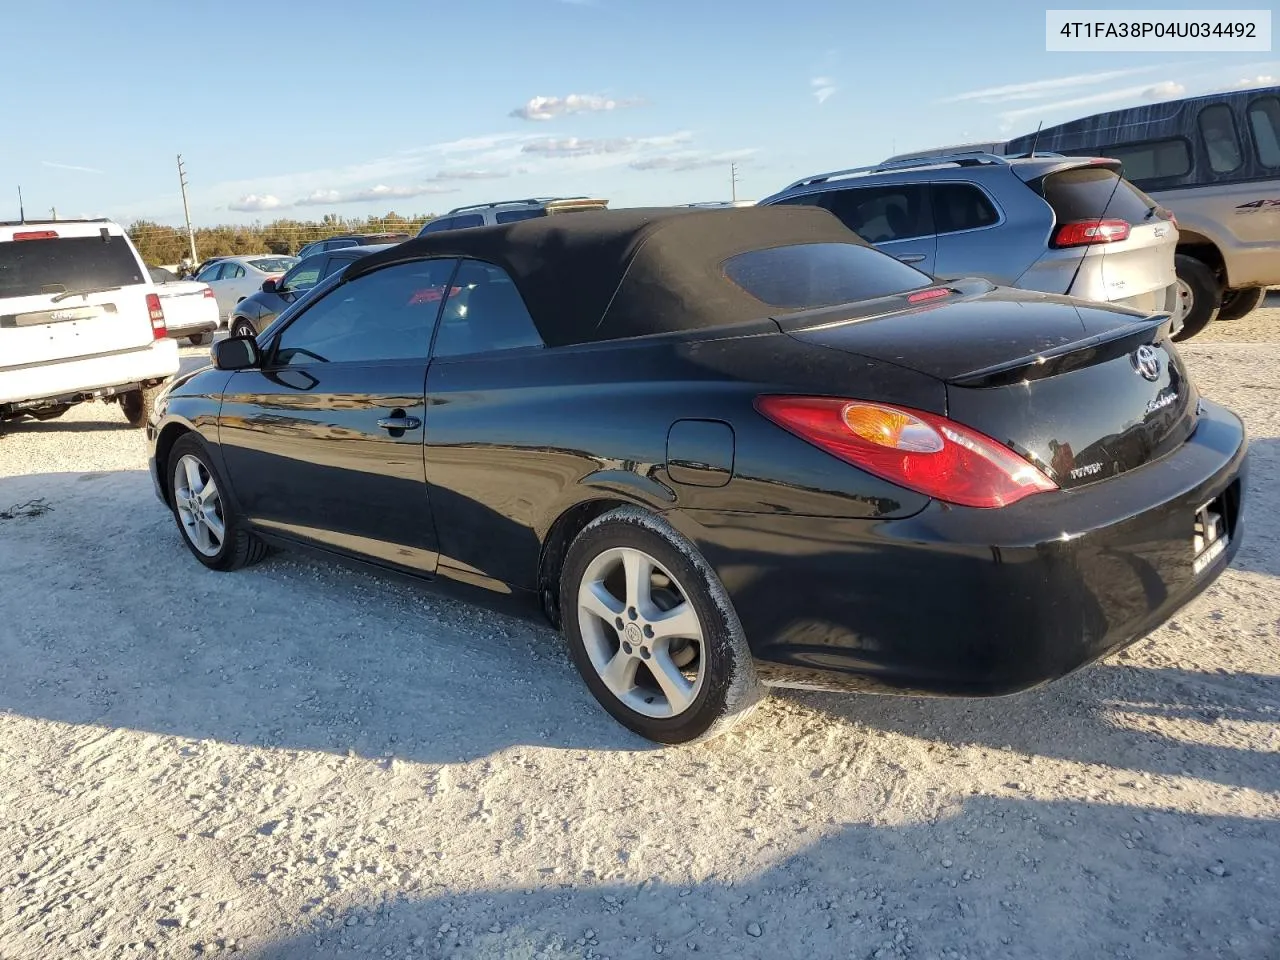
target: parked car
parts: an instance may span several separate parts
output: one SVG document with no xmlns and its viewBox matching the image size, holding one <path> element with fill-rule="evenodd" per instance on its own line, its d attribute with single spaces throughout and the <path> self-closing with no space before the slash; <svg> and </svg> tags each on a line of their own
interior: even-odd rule
<svg viewBox="0 0 1280 960">
<path fill-rule="evenodd" d="M 297 256 L 301 259 L 320 253 L 338 249 L 363 246 L 395 244 L 410 239 L 410 233 L 376 233 L 374 234 L 349 234 L 336 236 L 307 244 L 299 252 Z"/>
<path fill-rule="evenodd" d="M 193 345 L 201 345 L 209 340 L 220 325 L 219 311 L 213 290 L 208 284 L 181 280 L 173 273 L 161 267 L 150 267 L 148 271 L 151 279 L 156 285 L 164 312 L 168 336 L 176 338 L 186 337 Z"/>
<path fill-rule="evenodd" d="M 349 246 L 328 252 L 319 252 L 304 258 L 279 280 L 266 279 L 260 290 L 235 304 L 229 322 L 231 336 L 255 336 L 273 322 L 278 314 L 326 277 L 364 256 L 388 249 L 392 244 Z"/>
<path fill-rule="evenodd" d="M 1178 234 L 1171 215 L 1121 176 L 1118 161 L 1072 158 L 1012 158 L 986 154 L 958 154 L 821 174 L 800 180 L 760 203 L 822 206 L 870 243 L 926 273 L 942 278 L 979 276 L 999 284 L 1105 302 L 1149 312 L 1177 310 L 1177 290 L 1173 256 Z"/>
<path fill-rule="evenodd" d="M 202 262 L 190 272 L 191 279 L 197 277 L 212 265 L 223 260 L 228 259 L 228 256 L 211 257 Z"/>
<path fill-rule="evenodd" d="M 1227 321 L 1243 317 L 1261 304 L 1267 287 L 1280 285 L 1280 85 L 1150 104 L 1098 114 L 1010 140 L 1004 152 L 1024 152 L 1032 146 L 1069 155 L 1091 154 L 1121 160 L 1125 176 L 1176 214 L 1180 235 L 1176 251 L 1180 299 L 1185 336 L 1195 335 L 1214 319 Z"/>
<path fill-rule="evenodd" d="M 261 289 L 265 279 L 278 279 L 299 261 L 296 257 L 265 255 L 228 257 L 220 260 L 199 273 L 195 280 L 207 284 L 213 289 L 218 306 L 220 318 L 230 318 L 236 304 Z"/>
<path fill-rule="evenodd" d="M 94 398 L 120 403 L 128 422 L 143 427 L 160 384 L 179 370 L 177 344 L 168 338 L 162 299 L 130 239 L 118 224 L 105 220 L 61 220 L 50 222 L 0 222 L 0 421 L 28 416 L 43 420 L 60 416 L 74 405 Z"/>
<path fill-rule="evenodd" d="M 561 213 L 595 211 L 607 208 L 607 200 L 584 197 L 564 198 L 543 197 L 472 205 L 456 208 L 444 216 L 431 220 L 423 226 L 418 236 L 449 230 L 489 225 L 499 225 Z"/>
<path fill-rule="evenodd" d="M 423 237 L 356 261 L 286 309 L 263 336 L 216 342 L 212 367 L 181 378 L 160 401 L 151 427 L 153 480 L 192 554 L 209 569 L 231 570 L 260 560 L 269 544 L 303 544 L 407 573 L 458 580 L 535 601 L 561 630 L 587 686 L 614 718 L 657 742 L 682 742 L 715 734 L 749 711 L 767 685 L 857 685 L 865 689 L 967 696 L 1015 692 L 1058 677 L 1151 631 L 1214 581 L 1241 543 L 1246 438 L 1235 414 L 1199 396 L 1168 334 L 1170 317 L 968 280 L 943 284 L 867 245 L 824 210 L 779 206 L 728 210 L 620 210 Z"/>
</svg>

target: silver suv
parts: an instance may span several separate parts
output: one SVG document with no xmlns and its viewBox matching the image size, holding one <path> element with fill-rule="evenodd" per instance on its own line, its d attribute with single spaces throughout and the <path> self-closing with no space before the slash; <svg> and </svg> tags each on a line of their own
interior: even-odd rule
<svg viewBox="0 0 1280 960">
<path fill-rule="evenodd" d="M 418 236 L 448 230 L 510 223 L 559 213 L 606 209 L 608 200 L 583 197 L 563 198 L 543 197 L 478 204 L 456 208 L 445 215 L 429 221 L 419 232 Z"/>
<path fill-rule="evenodd" d="M 1174 257 L 1178 234 L 1172 215 L 1121 176 L 1118 161 L 1055 156 L 1005 157 L 983 152 L 897 161 L 812 176 L 796 182 L 760 203 L 810 204 L 826 208 L 869 243 L 928 274 L 942 278 L 981 277 L 998 284 L 1113 303 L 1148 312 L 1174 312 L 1178 303 Z"/>
</svg>

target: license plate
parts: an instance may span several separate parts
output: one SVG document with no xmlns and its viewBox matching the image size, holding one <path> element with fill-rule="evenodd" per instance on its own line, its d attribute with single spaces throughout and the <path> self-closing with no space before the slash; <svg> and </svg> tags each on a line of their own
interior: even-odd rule
<svg viewBox="0 0 1280 960">
<path fill-rule="evenodd" d="M 1202 505 L 1196 512 L 1193 539 L 1193 574 L 1199 575 L 1209 568 L 1216 559 L 1222 555 L 1228 546 L 1229 539 L 1221 497 Z"/>
</svg>

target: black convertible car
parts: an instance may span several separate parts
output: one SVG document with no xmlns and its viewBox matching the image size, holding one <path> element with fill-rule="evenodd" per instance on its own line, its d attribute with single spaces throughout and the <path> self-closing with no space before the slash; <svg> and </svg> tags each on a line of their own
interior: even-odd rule
<svg viewBox="0 0 1280 960">
<path fill-rule="evenodd" d="M 1169 319 L 967 280 L 941 283 L 869 247 L 824 210 L 771 207 L 722 210 L 616 210 L 429 235 L 357 260 L 292 304 L 259 337 L 215 343 L 212 366 L 178 380 L 158 402 L 150 430 L 154 481 L 195 557 L 211 569 L 230 570 L 261 559 L 269 543 L 309 545 L 408 573 L 445 577 L 535 598 L 563 632 L 587 685 L 614 718 L 655 741 L 681 742 L 716 733 L 747 712 L 767 685 L 812 685 L 928 695 L 999 695 L 1059 677 L 1146 634 L 1200 592 L 1222 571 L 1240 544 L 1247 439 L 1239 419 L 1198 395 L 1169 337 Z"/>
</svg>

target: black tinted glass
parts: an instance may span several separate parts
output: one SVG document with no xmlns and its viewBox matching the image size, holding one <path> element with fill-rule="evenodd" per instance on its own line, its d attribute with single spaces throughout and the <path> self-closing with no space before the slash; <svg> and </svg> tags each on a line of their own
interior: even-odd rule
<svg viewBox="0 0 1280 960">
<path fill-rule="evenodd" d="M 309 289 L 317 283 L 321 277 L 326 257 L 323 253 L 314 256 L 310 256 L 300 262 L 285 275 L 280 284 L 279 290 L 300 291 Z"/>
<path fill-rule="evenodd" d="M 518 290 L 507 274 L 498 267 L 472 260 L 465 260 L 461 265 L 447 301 L 433 352 L 434 356 L 454 356 L 495 350 L 542 345 L 542 341 Z"/>
<path fill-rule="evenodd" d="M 452 228 L 456 229 L 480 226 L 484 224 L 484 217 L 480 214 L 458 215 L 452 219 Z"/>
<path fill-rule="evenodd" d="M 1270 168 L 1280 167 L 1280 97 L 1265 97 L 1252 102 L 1248 109 L 1249 124 L 1252 132 L 1258 161 L 1264 166 Z"/>
<path fill-rule="evenodd" d="M 927 286 L 931 281 L 929 277 L 902 262 L 868 247 L 839 243 L 816 243 L 784 246 L 740 254 L 725 261 L 724 272 L 728 278 L 752 296 L 771 306 L 804 309 L 887 296 Z"/>
<path fill-rule="evenodd" d="M 905 184 L 900 185 L 831 191 L 823 204 L 847 226 L 869 243 L 881 243 L 927 236 L 933 232 L 931 211 L 926 201 L 927 189 L 924 185 Z"/>
<path fill-rule="evenodd" d="M 1124 177 L 1136 182 L 1184 176 L 1191 171 L 1191 157 L 1187 143 L 1181 138 L 1135 144 L 1120 145 L 1099 149 L 1098 155 L 1122 161 Z"/>
<path fill-rule="evenodd" d="M 507 211 L 497 213 L 495 219 L 498 224 L 502 224 L 537 218 L 542 217 L 547 215 L 545 209 L 540 208 L 536 209 Z"/>
<path fill-rule="evenodd" d="M 110 286 L 123 286 L 143 283 L 147 278 L 123 236 L 33 239 L 0 243 L 0 297 L 15 297 L 78 291 Z"/>
<path fill-rule="evenodd" d="M 324 294 L 281 332 L 275 354 L 274 366 L 297 366 L 329 362 L 365 362 L 426 358 L 432 333 L 448 281 L 454 270 L 455 260 L 427 260 L 395 265 L 357 278 Z"/>
<path fill-rule="evenodd" d="M 1213 105 L 1202 110 L 1198 118 L 1198 123 L 1208 156 L 1211 169 L 1217 173 L 1228 173 L 1239 169 L 1243 162 L 1242 152 L 1234 117 L 1229 107 L 1225 105 Z"/>
<path fill-rule="evenodd" d="M 1119 176 L 1113 170 L 1100 166 L 1089 166 L 1064 171 L 1047 176 L 1041 182 L 1042 195 L 1053 209 L 1059 224 L 1070 222 L 1103 218 L 1122 219 L 1132 224 L 1139 224 L 1147 219 L 1154 202 L 1130 183 Z"/>
<path fill-rule="evenodd" d="M 936 233 L 958 232 L 990 226 L 998 222 L 999 216 L 991 201 L 983 191 L 972 184 L 960 183 L 934 183 L 931 188 Z"/>
</svg>

